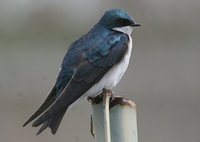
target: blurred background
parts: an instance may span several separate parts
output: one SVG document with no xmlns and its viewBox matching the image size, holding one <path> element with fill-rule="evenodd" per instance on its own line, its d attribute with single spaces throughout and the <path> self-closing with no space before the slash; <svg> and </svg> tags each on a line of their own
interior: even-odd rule
<svg viewBox="0 0 200 142">
<path fill-rule="evenodd" d="M 29 125 L 23 129 L 22 125 L 41 104 L 54 83 L 58 73 L 59 67 L 69 45 L 71 43 L 85 33 L 98 21 L 105 11 L 114 8 L 122 8 L 129 12 L 137 22 L 143 25 L 135 29 L 132 35 L 134 42 L 133 54 L 128 71 L 123 78 L 114 91 L 116 95 L 123 95 L 134 100 L 137 104 L 139 142 L 200 142 L 200 52 L 200 20 L 199 16 L 200 12 L 200 0 L 144 0 L 140 1 L 132 0 L 56 0 L 0 0 L 0 108 L 0 141 L 3 142 L 43 142 L 47 141 L 72 142 L 93 142 L 94 140 L 89 133 L 91 108 L 90 104 L 84 99 L 69 109 L 63 120 L 59 129 L 55 136 L 51 135 L 49 129 L 36 137 L 37 128 L 33 128 Z"/>
</svg>

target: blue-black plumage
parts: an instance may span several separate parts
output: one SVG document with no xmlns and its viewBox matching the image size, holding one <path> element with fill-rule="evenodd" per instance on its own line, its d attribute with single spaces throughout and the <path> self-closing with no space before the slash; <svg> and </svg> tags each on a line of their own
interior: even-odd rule
<svg viewBox="0 0 200 142">
<path fill-rule="evenodd" d="M 28 120 L 23 126 L 25 126 L 30 122 L 36 118 L 38 118 L 34 121 L 33 126 L 36 127 L 43 124 L 37 134 L 41 133 L 44 130 L 48 127 L 51 128 L 52 134 L 55 134 L 65 113 L 69 106 L 83 96 L 95 96 L 101 93 L 103 89 L 111 89 L 116 86 L 116 85 L 123 75 L 127 68 L 131 54 L 132 44 L 132 40 L 130 35 L 134 26 L 141 26 L 135 23 L 133 19 L 128 13 L 123 10 L 117 9 L 112 9 L 114 10 L 107 11 L 100 20 L 89 32 L 73 43 L 71 45 L 65 56 L 61 65 L 61 69 L 58 76 L 55 84 L 48 96 L 44 102 L 41 106 Z"/>
</svg>

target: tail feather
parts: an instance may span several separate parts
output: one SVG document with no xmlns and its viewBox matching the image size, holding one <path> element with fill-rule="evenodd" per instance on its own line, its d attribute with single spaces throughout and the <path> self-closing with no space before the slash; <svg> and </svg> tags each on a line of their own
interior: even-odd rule
<svg viewBox="0 0 200 142">
<path fill-rule="evenodd" d="M 48 96 L 44 102 L 36 112 L 23 124 L 23 128 L 24 127 L 33 120 L 41 114 L 55 101 L 56 97 L 56 87 L 54 86 L 50 92 Z"/>
<path fill-rule="evenodd" d="M 63 117 L 67 109 L 64 110 L 58 114 L 57 115 L 52 121 L 49 126 L 51 129 L 51 133 L 55 135 L 55 134 L 57 131 Z"/>
<path fill-rule="evenodd" d="M 36 135 L 38 135 L 45 130 L 48 126 L 49 120 L 48 120 L 45 122 L 44 123 L 39 130 Z"/>
<path fill-rule="evenodd" d="M 43 132 L 48 126 L 51 130 L 51 133 L 55 135 L 57 131 L 63 117 L 67 109 L 66 107 L 65 109 L 64 109 L 58 113 L 53 117 L 44 122 L 43 124 L 37 133 L 38 136 L 41 132 Z"/>
</svg>

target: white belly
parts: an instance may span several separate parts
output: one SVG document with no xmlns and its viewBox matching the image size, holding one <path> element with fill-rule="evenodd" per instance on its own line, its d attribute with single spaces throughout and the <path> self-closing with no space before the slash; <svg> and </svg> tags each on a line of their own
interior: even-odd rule
<svg viewBox="0 0 200 142">
<path fill-rule="evenodd" d="M 104 88 L 107 89 L 113 89 L 117 84 L 120 80 L 124 74 L 128 67 L 129 62 L 131 54 L 132 48 L 132 39 L 129 35 L 129 39 L 128 50 L 126 53 L 126 54 L 122 60 L 108 71 L 101 80 L 88 90 L 83 96 L 87 95 L 88 96 L 96 96 L 100 94 Z"/>
</svg>

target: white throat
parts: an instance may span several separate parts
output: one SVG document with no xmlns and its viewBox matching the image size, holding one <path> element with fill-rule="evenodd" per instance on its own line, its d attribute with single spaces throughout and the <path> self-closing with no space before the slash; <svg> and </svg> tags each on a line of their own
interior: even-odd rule
<svg viewBox="0 0 200 142">
<path fill-rule="evenodd" d="M 133 30 L 133 27 L 129 26 L 125 26 L 123 27 L 119 27 L 113 28 L 113 30 L 124 33 L 130 36 Z"/>
</svg>

